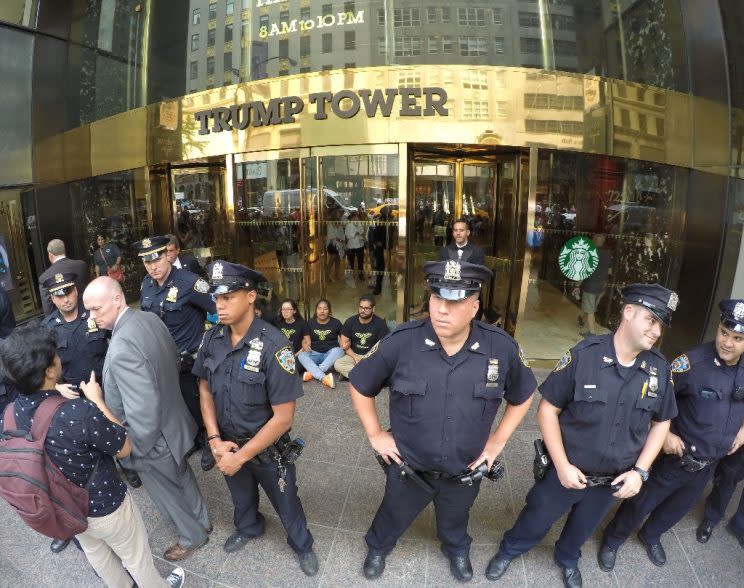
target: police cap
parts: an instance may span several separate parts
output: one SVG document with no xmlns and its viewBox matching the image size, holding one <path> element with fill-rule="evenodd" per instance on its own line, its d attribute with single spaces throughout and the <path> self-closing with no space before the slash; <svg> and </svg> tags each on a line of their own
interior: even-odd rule
<svg viewBox="0 0 744 588">
<path fill-rule="evenodd" d="M 41 285 L 45 288 L 54 296 L 65 296 L 75 285 L 75 281 L 76 275 L 71 273 L 57 273 L 45 280 Z"/>
<path fill-rule="evenodd" d="M 655 315 L 664 326 L 669 327 L 671 322 L 671 313 L 676 310 L 679 299 L 676 293 L 658 284 L 632 284 L 625 287 L 621 290 L 622 297 L 626 304 L 632 304 L 641 306 L 648 309 L 651 313 Z"/>
<path fill-rule="evenodd" d="M 490 269 L 482 265 L 453 260 L 446 261 L 432 261 L 425 263 L 423 269 L 428 283 L 432 291 L 441 298 L 454 301 L 462 300 L 480 291 L 482 282 L 491 278 L 493 274 Z"/>
<path fill-rule="evenodd" d="M 169 238 L 162 236 L 153 236 L 134 243 L 133 247 L 137 250 L 138 256 L 144 261 L 153 261 L 163 254 L 169 242 Z"/>
<path fill-rule="evenodd" d="M 724 327 L 737 333 L 744 333 L 744 300 L 740 299 L 728 299 L 720 301 L 719 307 L 721 311 L 721 322 Z"/>
<path fill-rule="evenodd" d="M 207 271 L 210 283 L 210 293 L 215 295 L 224 294 L 240 289 L 251 290 L 256 290 L 259 283 L 266 281 L 264 276 L 260 273 L 243 265 L 233 263 L 222 260 L 216 260 L 207 266 Z"/>
</svg>

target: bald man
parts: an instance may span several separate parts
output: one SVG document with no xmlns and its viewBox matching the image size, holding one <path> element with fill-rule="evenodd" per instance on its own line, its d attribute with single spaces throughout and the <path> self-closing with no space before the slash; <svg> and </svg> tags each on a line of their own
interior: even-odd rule
<svg viewBox="0 0 744 588">
<path fill-rule="evenodd" d="M 98 277 L 86 288 L 83 298 L 84 304 L 98 328 L 113 330 L 103 369 L 103 383 L 107 405 L 126 428 L 132 444 L 131 456 L 121 460 L 123 465 L 138 472 L 145 488 L 162 513 L 171 518 L 180 535 L 178 542 L 165 551 L 164 558 L 170 561 L 182 560 L 207 543 L 212 529 L 204 502 L 193 473 L 185 457 L 193 442 L 197 427 L 184 402 L 179 388 L 178 352 L 167 328 L 155 314 L 128 308 L 120 284 L 109 277 Z"/>
</svg>

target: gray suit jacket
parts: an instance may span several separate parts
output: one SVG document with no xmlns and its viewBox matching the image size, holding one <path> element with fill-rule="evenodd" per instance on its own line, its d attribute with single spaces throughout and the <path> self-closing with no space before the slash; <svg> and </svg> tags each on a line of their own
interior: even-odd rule
<svg viewBox="0 0 744 588">
<path fill-rule="evenodd" d="M 65 257 L 56 261 L 39 276 L 39 286 L 41 302 L 44 313 L 48 315 L 55 309 L 50 299 L 50 295 L 47 289 L 42 286 L 43 282 L 58 273 L 71 273 L 77 276 L 75 281 L 78 290 L 78 294 L 81 300 L 85 288 L 89 281 L 90 272 L 87 264 L 83 261 Z"/>
<path fill-rule="evenodd" d="M 120 318 L 113 331 L 103 369 L 103 382 L 106 404 L 127 429 L 132 445 L 132 452 L 130 456 L 121 460 L 124 466 L 137 470 L 148 469 L 148 460 L 162 456 L 165 451 L 169 451 L 180 466 L 186 453 L 193 445 L 197 427 L 184 402 L 179 385 L 178 351 L 166 326 L 155 314 L 129 308 Z"/>
</svg>

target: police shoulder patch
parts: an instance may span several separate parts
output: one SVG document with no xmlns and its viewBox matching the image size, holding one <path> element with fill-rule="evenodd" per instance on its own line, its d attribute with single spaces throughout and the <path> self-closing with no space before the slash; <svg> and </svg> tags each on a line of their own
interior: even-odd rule
<svg viewBox="0 0 744 588">
<path fill-rule="evenodd" d="M 363 357 L 362 360 L 371 356 L 378 350 L 381 341 L 377 341 L 372 347 Z"/>
<path fill-rule="evenodd" d="M 520 345 L 518 354 L 521 362 L 524 366 L 528 368 L 530 367 L 529 363 L 524 354 L 523 350 Z"/>
<path fill-rule="evenodd" d="M 296 372 L 295 355 L 289 347 L 284 347 L 275 353 L 275 357 L 280 366 L 287 372 L 291 374 L 295 374 Z"/>
<path fill-rule="evenodd" d="M 193 288 L 197 293 L 205 294 L 209 292 L 209 285 L 207 281 L 202 278 L 198 278 L 194 284 Z"/>
<path fill-rule="evenodd" d="M 674 373 L 683 373 L 688 372 L 691 368 L 691 364 L 689 359 L 686 354 L 682 354 L 673 360 L 671 364 L 671 371 Z"/>
<path fill-rule="evenodd" d="M 572 360 L 572 355 L 569 349 L 565 354 L 559 361 L 554 368 L 552 372 L 557 372 L 562 370 L 566 368 L 570 364 Z"/>
</svg>

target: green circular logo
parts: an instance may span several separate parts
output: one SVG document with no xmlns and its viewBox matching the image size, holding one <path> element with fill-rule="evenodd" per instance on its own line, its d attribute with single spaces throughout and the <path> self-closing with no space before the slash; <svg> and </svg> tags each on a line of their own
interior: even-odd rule
<svg viewBox="0 0 744 588">
<path fill-rule="evenodd" d="M 558 261 L 559 267 L 561 271 L 568 279 L 576 281 L 584 280 L 592 274 L 596 269 L 599 263 L 599 259 L 596 246 L 592 240 L 584 236 L 576 236 L 565 242 L 559 254 Z"/>
</svg>

